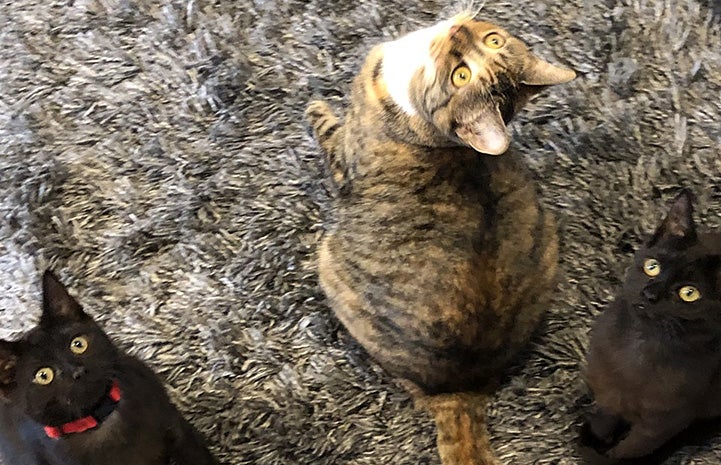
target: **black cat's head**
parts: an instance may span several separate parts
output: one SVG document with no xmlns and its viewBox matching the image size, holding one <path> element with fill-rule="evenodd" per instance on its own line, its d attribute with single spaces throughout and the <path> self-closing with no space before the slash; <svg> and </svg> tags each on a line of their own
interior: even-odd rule
<svg viewBox="0 0 721 465">
<path fill-rule="evenodd" d="M 633 265 L 629 268 L 623 290 L 623 298 L 636 310 L 658 318 L 673 318 L 677 321 L 702 321 L 721 329 L 721 256 L 699 239 L 693 219 L 693 195 L 684 189 L 671 203 L 670 210 L 646 246 L 636 253 Z"/>
<path fill-rule="evenodd" d="M 113 380 L 114 367 L 120 353 L 101 329 L 82 309 L 78 303 L 52 273 L 48 271 L 43 275 L 43 311 L 39 324 L 18 342 L 0 341 L 0 395 L 5 402 L 11 402 L 19 407 L 30 417 L 41 424 L 54 426 L 73 421 L 89 414 L 107 392 Z"/>
</svg>

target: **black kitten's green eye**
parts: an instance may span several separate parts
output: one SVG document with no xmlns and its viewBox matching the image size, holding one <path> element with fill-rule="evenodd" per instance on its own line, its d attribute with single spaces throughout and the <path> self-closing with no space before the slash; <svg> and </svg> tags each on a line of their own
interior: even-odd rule
<svg viewBox="0 0 721 465">
<path fill-rule="evenodd" d="M 53 368 L 45 367 L 38 370 L 35 375 L 33 382 L 40 385 L 48 385 L 53 381 L 54 377 L 54 373 L 52 369 Z"/>
<path fill-rule="evenodd" d="M 86 351 L 88 347 L 88 343 L 87 339 L 83 336 L 78 336 L 71 341 L 70 348 L 71 351 L 76 354 L 82 354 Z"/>
<path fill-rule="evenodd" d="M 701 294 L 699 290 L 693 286 L 683 286 L 679 291 L 679 296 L 683 301 L 688 302 L 693 302 L 698 300 L 701 298 Z"/>
<path fill-rule="evenodd" d="M 643 268 L 645 274 L 650 277 L 654 277 L 659 275 L 661 271 L 661 265 L 656 259 L 650 258 L 644 261 Z"/>
<path fill-rule="evenodd" d="M 462 87 L 469 83 L 472 75 L 471 71 L 466 65 L 461 65 L 456 68 L 453 72 L 452 77 L 452 82 L 454 86 L 458 87 Z"/>
</svg>

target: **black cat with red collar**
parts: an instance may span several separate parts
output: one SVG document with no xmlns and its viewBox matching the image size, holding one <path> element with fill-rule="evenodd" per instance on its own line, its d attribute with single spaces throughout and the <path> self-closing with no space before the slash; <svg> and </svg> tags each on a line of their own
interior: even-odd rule
<svg viewBox="0 0 721 465">
<path fill-rule="evenodd" d="M 217 463 L 208 450 L 200 436 L 171 403 L 162 384 L 151 370 L 139 360 L 121 352 L 51 272 L 46 272 L 43 278 L 43 311 L 39 325 L 17 342 L 0 341 L 0 463 L 10 465 L 165 465 L 172 462 L 181 465 L 213 465 Z"/>
</svg>

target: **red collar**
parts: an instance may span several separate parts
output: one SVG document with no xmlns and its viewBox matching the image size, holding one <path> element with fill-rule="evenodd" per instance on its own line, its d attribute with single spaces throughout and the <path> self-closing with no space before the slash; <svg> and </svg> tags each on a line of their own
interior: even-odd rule
<svg viewBox="0 0 721 465">
<path fill-rule="evenodd" d="M 99 423 L 105 419 L 114 410 L 121 398 L 121 392 L 117 381 L 113 381 L 112 385 L 107 395 L 107 398 L 103 400 L 93 414 L 58 426 L 45 426 L 44 429 L 48 437 L 55 439 L 67 434 L 80 433 L 91 429 L 97 427 Z"/>
</svg>

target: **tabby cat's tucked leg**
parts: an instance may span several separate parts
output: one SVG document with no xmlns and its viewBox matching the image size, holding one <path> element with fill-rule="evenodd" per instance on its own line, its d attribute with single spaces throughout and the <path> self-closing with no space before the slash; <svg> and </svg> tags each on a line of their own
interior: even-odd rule
<svg viewBox="0 0 721 465">
<path fill-rule="evenodd" d="M 307 120 L 311 126 L 315 136 L 327 158 L 328 164 L 331 171 L 333 180 L 340 191 L 343 192 L 347 186 L 348 180 L 347 167 L 342 145 L 343 141 L 344 128 L 342 124 L 325 101 L 318 100 L 310 103 L 305 113 Z"/>
</svg>

